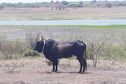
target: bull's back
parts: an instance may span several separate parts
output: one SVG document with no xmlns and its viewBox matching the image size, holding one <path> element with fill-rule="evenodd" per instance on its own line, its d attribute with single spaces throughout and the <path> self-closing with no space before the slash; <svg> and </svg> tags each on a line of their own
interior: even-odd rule
<svg viewBox="0 0 126 84">
<path fill-rule="evenodd" d="M 73 44 L 65 43 L 61 43 L 63 44 L 57 44 L 56 49 L 57 54 L 59 57 L 60 58 L 67 58 L 72 56 L 73 52 Z"/>
</svg>

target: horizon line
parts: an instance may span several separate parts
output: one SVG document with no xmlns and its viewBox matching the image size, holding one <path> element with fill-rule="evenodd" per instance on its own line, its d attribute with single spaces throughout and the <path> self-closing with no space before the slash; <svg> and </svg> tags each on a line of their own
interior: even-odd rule
<svg viewBox="0 0 126 84">
<path fill-rule="evenodd" d="M 52 2 L 50 1 L 35 1 L 31 2 L 33 1 L 25 2 L 21 1 L 17 2 L 10 2 L 6 1 L 4 2 L 0 2 L 0 4 L 3 3 L 35 3 L 48 2 Z M 117 0 L 119 1 L 115 0 L 99 0 L 95 2 L 126 2 L 125 0 Z M 76 1 L 70 1 L 64 0 L 62 1 L 73 2 L 81 2 L 79 1 L 86 2 L 93 2 L 93 0 L 89 0 L 83 1 L 84 0 Z M 60 1 L 58 2 L 63 2 L 61 1 Z M 54 2 L 56 2 L 55 0 Z"/>
</svg>

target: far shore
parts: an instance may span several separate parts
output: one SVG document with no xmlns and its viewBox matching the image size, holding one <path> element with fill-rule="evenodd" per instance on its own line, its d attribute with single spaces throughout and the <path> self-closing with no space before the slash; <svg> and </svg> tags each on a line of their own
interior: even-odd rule
<svg viewBox="0 0 126 84">
<path fill-rule="evenodd" d="M 76 9 L 72 8 L 68 8 L 64 10 L 51 10 L 51 8 L 15 8 L 17 9 L 13 8 L 9 8 L 1 9 L 0 12 L 0 19 L 3 20 L 76 20 L 93 19 L 97 19 L 95 20 L 104 19 L 126 19 L 126 10 L 125 12 L 126 7 L 118 7 L 106 8 L 94 7 L 96 8 L 89 7 L 86 7 L 82 8 L 78 8 Z"/>
</svg>

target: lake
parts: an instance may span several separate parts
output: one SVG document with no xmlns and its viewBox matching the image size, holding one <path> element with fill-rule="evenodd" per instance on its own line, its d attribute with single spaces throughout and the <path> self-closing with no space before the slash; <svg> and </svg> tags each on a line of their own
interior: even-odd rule
<svg viewBox="0 0 126 84">
<path fill-rule="evenodd" d="M 126 19 L 116 19 L 114 20 L 0 20 L 0 25 L 126 25 Z"/>
</svg>

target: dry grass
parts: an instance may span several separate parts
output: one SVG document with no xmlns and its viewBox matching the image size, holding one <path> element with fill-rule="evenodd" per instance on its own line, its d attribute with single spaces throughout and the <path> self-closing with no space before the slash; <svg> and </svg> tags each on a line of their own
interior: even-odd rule
<svg viewBox="0 0 126 84">
<path fill-rule="evenodd" d="M 92 61 L 90 60 L 88 60 L 88 68 L 87 72 L 84 73 L 86 74 L 81 74 L 77 73 L 79 69 L 79 64 L 77 60 L 70 60 L 70 65 L 68 65 L 68 60 L 65 59 L 61 60 L 60 64 L 59 65 L 59 71 L 58 73 L 54 73 L 50 72 L 52 68 L 53 67 L 49 66 L 45 63 L 45 59 L 39 58 L 33 58 L 35 59 L 29 58 L 22 58 L 24 59 L 16 60 L 6 60 L 6 61 L 1 60 L 0 63 L 0 84 L 65 84 L 85 84 L 83 83 L 90 84 L 125 84 L 126 82 L 126 72 L 125 74 L 126 68 L 126 64 L 124 63 L 123 63 L 112 61 L 99 60 L 99 62 L 97 68 L 92 68 Z M 14 62 L 17 66 L 13 71 L 9 72 L 10 70 L 4 65 L 13 65 Z"/>
</svg>

